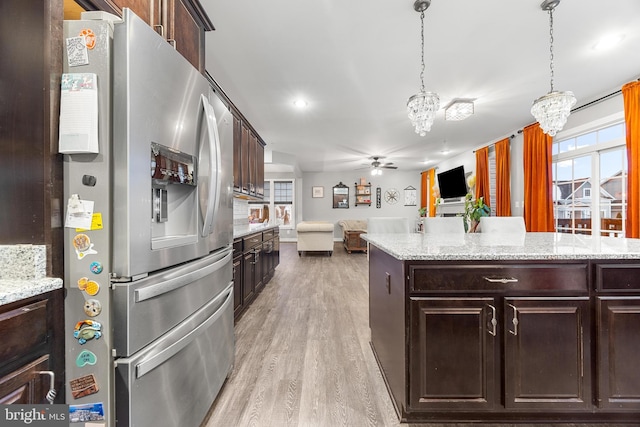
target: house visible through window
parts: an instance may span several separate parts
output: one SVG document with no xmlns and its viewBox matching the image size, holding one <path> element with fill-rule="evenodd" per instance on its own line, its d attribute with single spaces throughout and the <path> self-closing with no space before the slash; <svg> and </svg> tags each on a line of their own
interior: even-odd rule
<svg viewBox="0 0 640 427">
<path fill-rule="evenodd" d="M 584 234 L 600 233 L 605 236 L 624 237 L 626 210 L 626 187 L 627 167 L 624 123 L 619 123 L 574 137 L 553 142 L 553 183 L 554 214 L 557 232 Z"/>
<path fill-rule="evenodd" d="M 249 218 L 251 223 L 272 223 L 284 228 L 294 228 L 294 198 L 295 180 L 266 180 L 264 183 L 264 199 L 261 201 L 249 201 Z"/>
</svg>

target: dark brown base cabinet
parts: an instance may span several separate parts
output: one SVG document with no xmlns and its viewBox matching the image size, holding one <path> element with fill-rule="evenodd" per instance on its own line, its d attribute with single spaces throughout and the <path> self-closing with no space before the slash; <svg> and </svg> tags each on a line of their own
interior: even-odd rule
<svg viewBox="0 0 640 427">
<path fill-rule="evenodd" d="M 57 391 L 56 403 L 64 402 L 64 358 L 63 315 L 63 290 L 59 289 L 34 297 L 0 306 L 0 335 L 2 342 L 0 349 L 0 404 L 47 404 L 46 396 L 50 386 Z M 54 371 L 55 384 L 50 384 L 50 376 L 39 374 L 40 371 Z"/>
<path fill-rule="evenodd" d="M 620 264 L 593 260 L 547 261 L 400 261 L 371 244 L 370 253 L 370 311 L 371 345 L 400 419 L 404 422 L 597 422 L 640 423 L 640 370 L 637 362 L 640 351 L 640 264 L 624 264 L 624 275 L 619 272 Z"/>
<path fill-rule="evenodd" d="M 264 287 L 271 279 L 279 262 L 279 230 L 275 228 L 236 239 L 234 243 L 233 277 L 234 283 L 234 317 L 236 321 L 242 313 L 246 310 Z"/>
</svg>

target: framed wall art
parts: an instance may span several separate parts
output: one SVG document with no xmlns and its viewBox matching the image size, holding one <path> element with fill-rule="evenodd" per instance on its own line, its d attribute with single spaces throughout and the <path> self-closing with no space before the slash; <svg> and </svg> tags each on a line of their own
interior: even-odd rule
<svg viewBox="0 0 640 427">
<path fill-rule="evenodd" d="M 312 198 L 323 198 L 324 196 L 324 187 L 320 186 L 313 186 L 312 189 Z"/>
</svg>

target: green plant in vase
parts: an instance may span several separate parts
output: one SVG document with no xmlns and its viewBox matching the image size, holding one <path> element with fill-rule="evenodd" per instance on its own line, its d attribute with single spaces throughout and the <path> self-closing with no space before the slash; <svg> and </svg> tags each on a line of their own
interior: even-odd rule
<svg viewBox="0 0 640 427">
<path fill-rule="evenodd" d="M 490 215 L 490 207 L 484 203 L 484 198 L 482 197 L 474 201 L 471 193 L 467 193 L 465 197 L 464 223 L 465 231 L 471 233 L 475 232 L 479 224 L 479 221 L 481 217 Z"/>
</svg>

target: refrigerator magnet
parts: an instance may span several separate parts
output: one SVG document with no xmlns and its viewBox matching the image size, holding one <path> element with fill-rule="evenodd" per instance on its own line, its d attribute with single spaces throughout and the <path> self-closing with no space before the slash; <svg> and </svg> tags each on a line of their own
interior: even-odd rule
<svg viewBox="0 0 640 427">
<path fill-rule="evenodd" d="M 71 393 L 74 399 L 76 399 L 97 393 L 99 390 L 94 374 L 89 374 L 73 379 L 72 378 L 69 382 Z"/>
<path fill-rule="evenodd" d="M 104 405 L 102 402 L 98 402 L 94 403 L 90 403 L 77 405 L 69 405 L 69 422 L 72 423 L 85 422 L 89 422 L 105 420 L 105 416 Z"/>
<path fill-rule="evenodd" d="M 79 35 L 80 37 L 84 37 L 86 49 L 90 50 L 94 49 L 96 42 L 96 37 L 94 33 L 91 29 L 87 28 L 86 28 L 82 30 L 81 31 Z"/>
<path fill-rule="evenodd" d="M 100 314 L 102 309 L 101 304 L 97 299 L 90 299 L 86 301 L 85 300 L 84 306 L 83 308 L 86 315 L 90 317 L 94 317 Z"/>
<path fill-rule="evenodd" d="M 87 365 L 95 365 L 97 361 L 97 359 L 96 355 L 92 352 L 88 350 L 84 350 L 77 356 L 76 361 L 76 365 L 79 367 L 83 367 Z"/>
<path fill-rule="evenodd" d="M 93 248 L 94 245 L 92 244 L 88 235 L 82 233 L 77 235 L 73 238 L 72 243 L 74 248 L 78 259 L 83 259 L 85 255 L 94 254 L 98 254 Z"/>
<path fill-rule="evenodd" d="M 95 261 L 90 264 L 90 271 L 94 274 L 100 274 L 103 270 L 103 265 L 99 262 Z"/>
<path fill-rule="evenodd" d="M 94 339 L 98 339 L 102 336 L 101 329 L 101 324 L 98 322 L 90 320 L 84 320 L 77 322 L 76 327 L 75 325 L 73 336 L 77 339 L 79 344 L 82 345 L 88 341 Z"/>
</svg>

